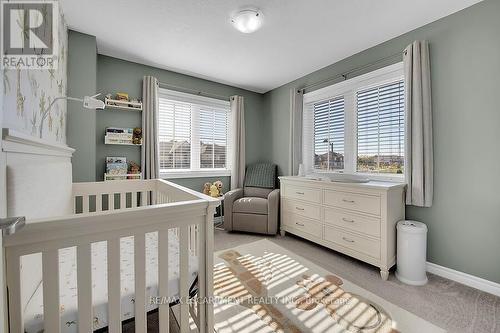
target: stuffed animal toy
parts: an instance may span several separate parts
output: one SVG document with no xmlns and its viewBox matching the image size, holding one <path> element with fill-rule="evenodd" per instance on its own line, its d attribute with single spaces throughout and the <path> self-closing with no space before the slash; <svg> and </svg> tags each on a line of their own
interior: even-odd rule
<svg viewBox="0 0 500 333">
<path fill-rule="evenodd" d="M 138 145 L 142 144 L 142 129 L 140 128 L 134 128 L 133 130 L 133 134 L 132 143 Z"/>
<path fill-rule="evenodd" d="M 219 180 L 218 179 L 215 183 L 214 181 L 214 185 L 217 186 L 219 192 L 219 196 L 222 196 L 223 194 L 223 190 L 222 192 L 223 187 L 223 183 Z"/>
<path fill-rule="evenodd" d="M 133 162 L 130 162 L 130 166 L 129 169 L 130 169 L 129 173 L 134 174 L 139 174 L 140 172 L 140 167 L 137 163 Z"/>
<path fill-rule="evenodd" d="M 213 183 L 210 187 L 210 196 L 215 198 L 219 197 L 219 191 L 216 185 L 214 184 Z"/>
<path fill-rule="evenodd" d="M 211 183 L 205 183 L 203 187 L 203 194 L 208 195 L 210 195 L 210 191 Z"/>
</svg>

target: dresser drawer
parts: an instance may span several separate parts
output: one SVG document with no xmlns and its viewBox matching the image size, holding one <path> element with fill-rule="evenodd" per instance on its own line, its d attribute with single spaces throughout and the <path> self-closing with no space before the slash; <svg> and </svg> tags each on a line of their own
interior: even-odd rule
<svg viewBox="0 0 500 333">
<path fill-rule="evenodd" d="M 376 196 L 361 194 L 347 192 L 337 191 L 325 190 L 324 195 L 324 201 L 325 205 L 335 206 L 338 207 L 357 211 L 375 215 L 380 215 L 380 210 L 381 202 L 380 197 Z"/>
<path fill-rule="evenodd" d="M 284 196 L 291 198 L 317 203 L 321 203 L 321 189 L 314 189 L 305 187 L 290 185 L 286 185 L 284 191 Z"/>
<path fill-rule="evenodd" d="M 306 218 L 302 216 L 289 212 L 283 212 L 283 221 L 282 219 L 284 225 L 300 231 L 321 239 L 322 237 L 322 224 Z"/>
<path fill-rule="evenodd" d="M 347 213 L 343 211 L 337 209 L 331 208 L 324 208 L 324 217 L 325 223 L 362 233 L 372 236 L 376 237 L 380 237 L 380 219 L 351 213 Z"/>
<path fill-rule="evenodd" d="M 347 232 L 341 230 L 336 228 L 325 226 L 324 239 L 350 249 L 370 256 L 379 260 L 380 256 L 380 243 L 379 241 L 366 238 Z"/>
<path fill-rule="evenodd" d="M 283 210 L 294 213 L 312 219 L 320 220 L 320 214 L 321 210 L 320 206 L 318 206 L 311 204 L 305 203 L 301 201 L 285 198 L 283 201 Z"/>
</svg>

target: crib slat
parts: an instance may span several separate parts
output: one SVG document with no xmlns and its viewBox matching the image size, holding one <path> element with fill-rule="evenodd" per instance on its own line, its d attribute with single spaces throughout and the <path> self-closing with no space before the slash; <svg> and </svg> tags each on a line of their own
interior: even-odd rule
<svg viewBox="0 0 500 333">
<path fill-rule="evenodd" d="M 137 192 L 133 192 L 131 193 L 132 195 L 131 206 L 132 208 L 137 207 Z"/>
<path fill-rule="evenodd" d="M 136 234 L 134 237 L 134 259 L 135 281 L 135 332 L 140 333 L 147 333 L 147 326 L 146 311 L 145 307 L 146 303 L 146 269 L 145 234 Z"/>
<path fill-rule="evenodd" d="M 89 197 L 88 195 L 84 195 L 83 197 L 82 195 L 82 213 L 88 213 L 89 211 Z"/>
<path fill-rule="evenodd" d="M 119 194 L 120 196 L 120 209 L 125 209 L 126 207 L 126 192 L 123 192 Z"/>
<path fill-rule="evenodd" d="M 21 300 L 21 294 L 20 263 L 20 257 L 16 254 L 11 252 L 7 252 L 6 261 L 7 259 L 7 279 L 8 295 L 9 317 L 10 332 L 15 333 L 24 333 L 24 329 L 23 310 Z"/>
<path fill-rule="evenodd" d="M 169 245 L 168 230 L 160 230 L 158 233 L 158 269 L 159 275 L 158 279 L 159 287 L 159 297 L 162 298 L 168 299 L 169 295 L 168 284 L 168 270 L 169 266 L 168 259 L 169 256 L 168 251 Z M 164 333 L 169 333 L 169 306 L 168 302 L 159 304 L 159 332 Z"/>
<path fill-rule="evenodd" d="M 96 193 L 96 212 L 101 212 L 102 210 L 102 194 L 98 193 L 97 195 Z"/>
<path fill-rule="evenodd" d="M 180 248 L 179 277 L 179 288 L 181 300 L 180 309 L 180 326 L 181 332 L 188 332 L 189 328 L 189 310 L 187 302 L 189 298 L 188 296 L 189 290 L 189 229 L 188 231 L 189 226 L 188 225 L 180 227 L 179 248 Z"/>
<path fill-rule="evenodd" d="M 59 284 L 59 260 L 58 249 L 42 252 L 43 291 L 44 319 L 44 332 L 59 333 L 61 327 L 60 323 Z"/>
<path fill-rule="evenodd" d="M 206 315 L 205 317 L 206 308 L 204 300 L 206 296 L 206 290 L 204 282 L 206 278 L 205 261 L 205 242 L 204 244 L 205 237 L 205 224 L 201 223 L 198 227 L 198 231 L 197 244 L 196 254 L 198 257 L 198 288 L 199 292 L 198 295 L 202 302 L 198 302 L 198 323 L 199 333 L 205 333 L 206 331 L 205 321 Z"/>
<path fill-rule="evenodd" d="M 204 241 L 205 239 L 205 268 L 206 272 L 205 281 L 205 290 L 206 296 L 210 298 L 213 297 L 213 272 L 214 262 L 213 258 L 214 240 L 214 221 L 215 207 L 208 207 L 207 212 L 205 226 Z M 206 307 L 206 322 L 207 332 L 214 332 L 214 308 L 212 302 L 207 302 Z"/>
<path fill-rule="evenodd" d="M 120 238 L 115 238 L 107 241 L 107 252 L 108 274 L 108 310 L 109 332 L 116 333 L 121 333 L 121 287 L 120 264 Z"/>
<path fill-rule="evenodd" d="M 142 191 L 141 194 L 141 206 L 147 206 L 148 204 L 148 200 L 149 192 L 147 191 Z"/>
<path fill-rule="evenodd" d="M 91 258 L 91 244 L 77 246 L 77 277 L 78 299 L 78 328 L 79 332 L 92 332 L 93 328 L 92 289 L 92 280 L 91 273 L 92 275 Z"/>
<path fill-rule="evenodd" d="M 115 198 L 114 193 L 109 193 L 108 196 L 108 210 L 113 211 L 111 210 L 115 210 Z"/>
</svg>

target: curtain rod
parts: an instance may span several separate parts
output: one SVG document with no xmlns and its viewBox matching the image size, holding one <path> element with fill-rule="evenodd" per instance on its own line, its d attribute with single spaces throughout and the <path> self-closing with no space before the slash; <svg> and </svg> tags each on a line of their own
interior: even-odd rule
<svg viewBox="0 0 500 333">
<path fill-rule="evenodd" d="M 158 82 L 160 87 L 169 88 L 173 90 L 194 94 L 199 96 L 203 96 L 218 99 L 224 100 L 226 101 L 230 99 L 230 97 L 221 95 L 213 94 L 206 92 L 183 87 L 165 83 L 161 82 Z"/>
<path fill-rule="evenodd" d="M 402 57 L 403 52 L 399 52 L 383 58 L 382 58 L 371 63 L 354 68 L 339 75 L 332 77 L 313 83 L 307 85 L 301 88 L 297 89 L 297 92 L 303 92 L 308 89 L 327 83 L 340 79 L 347 80 L 349 75 L 356 72 L 372 67 L 376 65 L 398 57 Z"/>
</svg>

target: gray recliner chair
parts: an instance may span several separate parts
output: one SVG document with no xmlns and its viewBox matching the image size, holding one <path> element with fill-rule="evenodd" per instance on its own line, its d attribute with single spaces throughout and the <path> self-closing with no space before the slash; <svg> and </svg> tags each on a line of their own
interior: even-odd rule
<svg viewBox="0 0 500 333">
<path fill-rule="evenodd" d="M 261 163 L 248 166 L 246 171 L 244 188 L 235 189 L 230 191 L 225 194 L 224 203 L 224 229 L 227 231 L 240 231 L 273 235 L 277 234 L 279 219 L 279 189 L 276 189 L 276 183 L 277 166 L 273 164 L 267 164 Z"/>
</svg>

